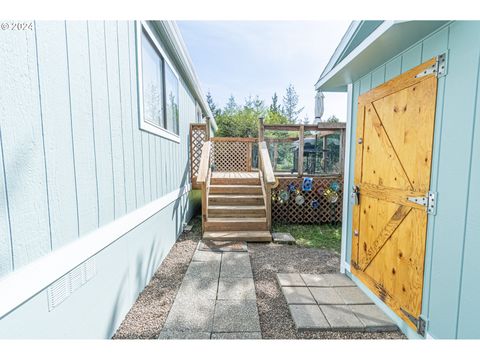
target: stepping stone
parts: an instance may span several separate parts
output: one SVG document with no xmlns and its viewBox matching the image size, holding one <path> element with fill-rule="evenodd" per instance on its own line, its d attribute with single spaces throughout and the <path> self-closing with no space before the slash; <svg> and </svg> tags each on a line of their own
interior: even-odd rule
<svg viewBox="0 0 480 360">
<path fill-rule="evenodd" d="M 217 300 L 215 310 L 213 325 L 213 332 L 260 332 L 260 326 L 256 300 Z"/>
<path fill-rule="evenodd" d="M 175 339 L 210 339 L 211 335 L 209 332 L 198 332 L 184 331 L 186 332 L 181 331 L 163 330 L 165 331 L 161 331 L 159 338 L 160 340 Z"/>
<path fill-rule="evenodd" d="M 222 300 L 255 300 L 256 298 L 255 288 L 253 278 L 221 278 L 219 282 L 217 299 Z"/>
<path fill-rule="evenodd" d="M 373 304 L 373 301 L 361 290 L 357 287 L 336 287 L 335 290 L 338 294 L 343 300 L 344 304 L 350 305 L 357 304 Z"/>
<path fill-rule="evenodd" d="M 213 333 L 211 337 L 211 339 L 262 339 L 261 333 L 259 332 L 237 332 L 235 333 Z"/>
<path fill-rule="evenodd" d="M 215 300 L 211 299 L 204 299 L 196 297 L 188 299 L 175 299 L 164 326 L 164 330 L 184 331 L 197 332 L 211 332 L 212 328 L 215 306 Z"/>
<path fill-rule="evenodd" d="M 206 240 L 202 239 L 199 243 L 197 248 L 199 251 L 218 252 L 220 253 L 225 252 L 247 252 L 247 242 L 238 240 L 237 241 L 229 240 Z"/>
<path fill-rule="evenodd" d="M 184 277 L 212 278 L 218 278 L 220 269 L 220 262 L 216 261 L 207 261 L 203 262 L 191 262 Z"/>
<path fill-rule="evenodd" d="M 332 330 L 364 331 L 365 327 L 363 323 L 358 319 L 352 311 L 349 306 L 345 305 L 321 305 L 320 308 L 330 325 Z"/>
<path fill-rule="evenodd" d="M 315 274 L 300 274 L 303 280 L 307 286 L 312 287 L 329 287 L 331 283 L 327 282 L 327 281 L 323 275 Z"/>
<path fill-rule="evenodd" d="M 345 303 L 343 299 L 335 290 L 335 288 L 327 287 L 313 287 L 309 289 L 317 303 L 317 304 L 322 305 L 333 304 L 344 305 Z"/>
<path fill-rule="evenodd" d="M 220 262 L 222 257 L 221 253 L 204 251 L 199 251 L 197 250 L 194 254 L 192 261 L 197 262 L 203 262 L 216 261 Z"/>
<path fill-rule="evenodd" d="M 281 287 L 282 286 L 306 286 L 305 283 L 299 273 L 277 273 L 277 279 Z"/>
<path fill-rule="evenodd" d="M 350 305 L 351 310 L 364 325 L 367 331 L 395 331 L 399 329 L 394 322 L 376 305 Z"/>
<path fill-rule="evenodd" d="M 222 278 L 253 278 L 253 275 L 251 267 L 248 253 L 235 253 L 226 253 L 222 254 L 222 258 L 220 276 Z"/>
<path fill-rule="evenodd" d="M 322 274 L 323 277 L 328 284 L 333 287 L 345 287 L 349 286 L 353 287 L 357 285 L 349 278 L 345 275 L 340 273 L 334 273 L 332 274 Z"/>
<path fill-rule="evenodd" d="M 217 295 L 218 284 L 218 280 L 215 278 L 205 278 L 193 276 L 185 277 L 177 293 L 175 301 L 178 299 L 181 301 L 184 300 L 188 300 L 194 298 L 216 299 Z"/>
<path fill-rule="evenodd" d="M 282 291 L 288 304 L 316 304 L 316 302 L 308 288 L 304 287 L 282 287 Z"/>
<path fill-rule="evenodd" d="M 296 242 L 295 238 L 289 233 L 272 233 L 272 238 L 274 243 L 285 244 L 295 244 Z"/>
<path fill-rule="evenodd" d="M 320 309 L 317 305 L 289 305 L 289 309 L 297 330 L 301 331 L 312 330 L 329 330 L 330 326 L 324 315 Z"/>
</svg>

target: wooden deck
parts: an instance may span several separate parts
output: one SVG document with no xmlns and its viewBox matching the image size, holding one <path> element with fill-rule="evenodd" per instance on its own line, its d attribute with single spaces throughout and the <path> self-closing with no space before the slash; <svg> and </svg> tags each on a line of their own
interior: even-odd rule
<svg viewBox="0 0 480 360">
<path fill-rule="evenodd" d="M 258 171 L 248 172 L 218 172 L 214 171 L 213 173 L 212 171 L 212 178 L 217 179 L 259 179 L 259 173 Z"/>
</svg>

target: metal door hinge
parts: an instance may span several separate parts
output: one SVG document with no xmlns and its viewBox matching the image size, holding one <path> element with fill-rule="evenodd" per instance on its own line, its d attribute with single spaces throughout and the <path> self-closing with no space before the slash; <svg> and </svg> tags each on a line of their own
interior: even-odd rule
<svg viewBox="0 0 480 360">
<path fill-rule="evenodd" d="M 418 78 L 426 76 L 432 74 L 434 74 L 438 77 L 436 78 L 441 77 L 446 75 L 446 68 L 447 70 L 446 63 L 446 54 L 444 53 L 438 56 L 437 56 L 435 64 L 432 65 L 426 69 L 415 76 L 415 78 Z"/>
<path fill-rule="evenodd" d="M 421 317 L 416 318 L 408 312 L 402 308 L 400 306 L 400 309 L 405 316 L 414 324 L 417 329 L 417 333 L 422 336 L 425 336 L 426 330 L 426 321 Z"/>
<path fill-rule="evenodd" d="M 436 193 L 434 192 L 428 192 L 425 197 L 408 197 L 407 200 L 409 201 L 425 207 L 427 213 L 433 215 L 437 214 L 436 213 Z"/>
<path fill-rule="evenodd" d="M 359 197 L 360 193 L 359 186 L 355 185 L 352 188 L 351 199 L 351 203 L 354 205 L 359 205 L 359 201 L 360 201 Z"/>
</svg>

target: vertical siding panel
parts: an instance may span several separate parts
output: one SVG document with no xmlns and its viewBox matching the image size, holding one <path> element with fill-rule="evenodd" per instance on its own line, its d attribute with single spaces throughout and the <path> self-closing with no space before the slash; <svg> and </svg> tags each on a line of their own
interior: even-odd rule
<svg viewBox="0 0 480 360">
<path fill-rule="evenodd" d="M 0 278 L 13 270 L 13 253 L 10 232 L 10 221 L 7 200 L 7 191 L 5 181 L 5 175 L 4 168 L 1 126 L 0 127 L 0 235 Z"/>
<path fill-rule="evenodd" d="M 446 52 L 448 48 L 448 34 L 449 28 L 447 27 L 429 37 L 423 41 L 422 56 L 422 62 L 426 62 L 428 60 L 441 54 Z"/>
<path fill-rule="evenodd" d="M 164 175 L 162 169 L 162 163 L 164 160 L 162 159 L 162 155 L 160 151 L 161 142 L 162 138 L 157 138 L 156 145 L 156 157 L 157 163 L 156 161 L 157 177 L 158 197 L 160 197 L 164 195 L 164 191 L 162 181 L 163 181 L 163 177 Z"/>
<path fill-rule="evenodd" d="M 372 81 L 371 74 L 367 74 L 367 75 L 361 78 L 360 81 L 360 94 L 362 94 L 370 90 L 372 86 Z"/>
<path fill-rule="evenodd" d="M 402 64 L 402 60 L 400 55 L 392 60 L 386 63 L 385 74 L 385 81 L 391 80 L 393 78 L 401 74 Z"/>
<path fill-rule="evenodd" d="M 149 149 L 150 167 L 151 171 L 150 175 L 151 179 L 151 199 L 154 200 L 158 198 L 157 185 L 157 174 L 156 159 L 156 155 L 155 144 L 157 136 L 152 134 L 149 134 Z"/>
<path fill-rule="evenodd" d="M 385 81 L 385 66 L 383 66 L 379 68 L 372 72 L 372 88 L 374 88 L 384 83 Z"/>
<path fill-rule="evenodd" d="M 125 180 L 123 151 L 122 118 L 120 96 L 119 71 L 118 64 L 117 30 L 116 23 L 108 20 L 105 24 L 105 34 L 108 84 L 110 108 L 111 135 L 113 159 L 115 199 L 115 219 L 125 214 L 126 210 Z"/>
<path fill-rule="evenodd" d="M 95 21 L 88 23 L 88 27 L 90 51 L 91 74 L 92 88 L 92 103 L 95 134 L 95 139 L 97 174 L 97 178 L 99 202 L 99 226 L 105 225 L 115 219 L 114 201 L 114 185 L 112 151 L 111 145 L 107 79 L 107 70 L 105 46 L 104 22 Z"/>
<path fill-rule="evenodd" d="M 141 134 L 142 153 L 144 173 L 143 177 L 145 193 L 145 203 L 149 203 L 152 199 L 151 184 L 151 179 L 150 174 L 151 170 L 150 168 L 149 145 L 149 133 L 140 130 Z"/>
<path fill-rule="evenodd" d="M 411 48 L 402 55 L 402 73 L 403 73 L 411 69 L 416 66 L 420 65 L 422 61 L 422 44 L 420 43 Z"/>
<path fill-rule="evenodd" d="M 2 82 L 0 89 L 0 123 L 2 135 L 3 158 L 11 223 L 11 231 L 15 269 L 51 251 L 45 164 L 40 106 L 35 37 L 35 31 L 0 31 L 0 78 Z"/>
<path fill-rule="evenodd" d="M 480 83 L 477 79 L 477 91 L 476 112 L 474 128 L 474 141 L 470 158 L 470 162 L 471 170 L 469 188 L 469 198 L 466 225 L 465 243 L 463 265 L 463 270 L 460 301 L 458 332 L 457 338 L 480 339 L 480 329 L 478 325 L 480 322 L 480 313 L 477 306 L 480 302 L 480 283 L 478 279 L 478 274 L 480 274 L 480 263 L 478 260 L 478 254 L 480 254 L 480 242 L 478 238 L 480 231 L 480 190 L 480 163 L 478 160 L 480 152 Z M 480 42 L 478 38 L 476 44 Z"/>
<path fill-rule="evenodd" d="M 84 234 L 98 227 L 98 211 L 95 158 L 93 118 L 91 99 L 90 74 L 88 51 L 88 38 L 86 22 L 74 22 L 66 22 L 67 41 L 71 105 L 71 110 L 75 164 L 78 206 L 79 235 Z"/>
<path fill-rule="evenodd" d="M 70 111 L 69 85 L 65 26 L 65 22 L 37 22 L 36 28 L 38 59 L 39 85 L 41 96 L 41 103 L 45 148 L 45 155 L 50 217 L 52 245 L 53 250 L 78 236 L 78 220 L 72 135 Z"/>
<path fill-rule="evenodd" d="M 134 148 L 132 134 L 133 129 L 131 105 L 129 60 L 128 41 L 128 21 L 117 22 L 118 30 L 118 50 L 119 68 L 120 88 L 123 131 L 124 156 L 125 166 L 125 182 L 126 194 L 127 212 L 133 211 L 136 207 L 135 163 L 134 154 Z"/>
<path fill-rule="evenodd" d="M 478 45 L 478 22 L 456 22 L 451 25 L 449 44 L 448 74 L 446 78 L 445 98 L 443 115 L 438 182 L 439 205 L 437 211 L 433 236 L 435 240 L 433 247 L 429 312 L 430 322 L 430 331 L 434 337 L 447 338 L 452 338 L 456 336 L 457 317 L 464 237 L 465 211 L 467 205 L 468 183 L 466 176 L 458 176 L 458 174 L 468 174 L 470 164 L 468 156 L 472 144 L 468 141 L 458 141 L 472 132 L 474 117 L 474 109 L 479 52 Z"/>
<path fill-rule="evenodd" d="M 145 204 L 144 174 L 141 132 L 139 126 L 139 120 L 138 115 L 139 111 L 138 102 L 137 79 L 136 49 L 135 30 L 135 22 L 129 22 L 128 32 L 129 40 L 129 60 L 130 82 L 130 95 L 132 115 L 132 120 L 133 142 L 134 148 L 135 170 L 136 196 L 137 196 L 137 208 Z"/>
</svg>

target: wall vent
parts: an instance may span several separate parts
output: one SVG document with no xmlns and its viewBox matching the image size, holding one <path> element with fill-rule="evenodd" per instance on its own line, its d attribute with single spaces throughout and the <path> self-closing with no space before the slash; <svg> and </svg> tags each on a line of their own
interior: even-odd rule
<svg viewBox="0 0 480 360">
<path fill-rule="evenodd" d="M 96 264 L 94 258 L 89 259 L 56 281 L 50 286 L 47 288 L 48 306 L 49 311 L 52 311 L 70 296 L 75 291 L 85 284 L 96 275 Z"/>
</svg>

